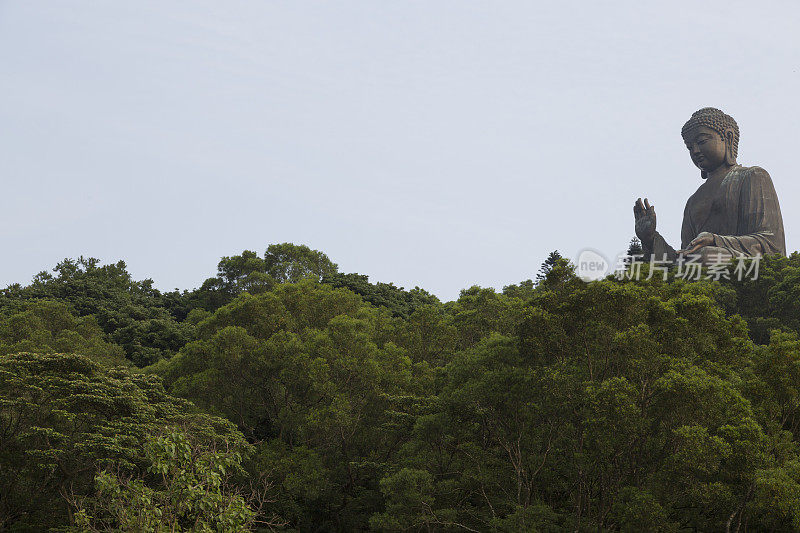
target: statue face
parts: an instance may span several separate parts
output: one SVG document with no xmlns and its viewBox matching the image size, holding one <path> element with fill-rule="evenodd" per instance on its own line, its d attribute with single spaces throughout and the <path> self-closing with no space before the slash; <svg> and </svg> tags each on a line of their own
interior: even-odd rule
<svg viewBox="0 0 800 533">
<path fill-rule="evenodd" d="M 726 149 L 726 144 L 722 136 L 714 130 L 703 126 L 700 126 L 688 132 L 684 138 L 685 143 L 694 164 L 703 171 L 712 171 L 719 167 L 725 163 Z"/>
</svg>

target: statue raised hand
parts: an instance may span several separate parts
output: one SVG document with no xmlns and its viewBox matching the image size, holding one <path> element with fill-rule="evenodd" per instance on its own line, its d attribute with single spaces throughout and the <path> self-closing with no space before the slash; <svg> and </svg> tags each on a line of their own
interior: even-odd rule
<svg viewBox="0 0 800 533">
<path fill-rule="evenodd" d="M 643 203 L 641 198 L 638 198 L 633 208 L 635 220 L 635 232 L 645 248 L 652 248 L 652 244 L 656 233 L 656 213 L 654 207 L 650 205 L 646 197 Z"/>
</svg>

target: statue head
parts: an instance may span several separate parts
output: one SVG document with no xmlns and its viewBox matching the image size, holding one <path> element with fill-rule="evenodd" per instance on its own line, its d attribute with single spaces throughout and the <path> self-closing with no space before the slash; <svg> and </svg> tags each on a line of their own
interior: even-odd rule
<svg viewBox="0 0 800 533">
<path fill-rule="evenodd" d="M 701 169 L 701 175 L 705 180 L 708 172 L 712 171 L 724 164 L 728 166 L 735 165 L 738 152 L 739 132 L 738 126 L 733 118 L 718 109 L 707 107 L 695 112 L 682 128 L 682 136 L 695 165 Z"/>
</svg>

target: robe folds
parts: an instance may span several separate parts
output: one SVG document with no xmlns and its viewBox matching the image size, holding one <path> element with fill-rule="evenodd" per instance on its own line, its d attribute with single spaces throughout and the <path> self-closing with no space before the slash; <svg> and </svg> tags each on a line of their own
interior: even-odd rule
<svg viewBox="0 0 800 533">
<path fill-rule="evenodd" d="M 774 254 L 786 255 L 783 221 L 777 196 L 772 180 L 768 173 L 760 167 L 745 167 L 736 165 L 726 175 L 705 181 L 688 200 L 684 213 L 681 235 L 681 248 L 686 249 L 691 241 L 701 232 L 713 233 L 714 241 L 712 246 L 735 257 Z M 665 256 L 673 261 L 678 257 L 676 252 L 657 231 L 651 250 L 644 249 L 646 254 L 654 254 L 657 259 Z"/>
</svg>

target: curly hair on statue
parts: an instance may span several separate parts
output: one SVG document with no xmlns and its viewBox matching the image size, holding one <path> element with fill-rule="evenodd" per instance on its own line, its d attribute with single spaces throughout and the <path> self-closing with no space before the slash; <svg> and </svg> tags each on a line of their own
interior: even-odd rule
<svg viewBox="0 0 800 533">
<path fill-rule="evenodd" d="M 712 107 L 705 107 L 693 113 L 690 119 L 686 122 L 681 131 L 682 136 L 685 137 L 688 132 L 702 126 L 709 128 L 719 133 L 723 139 L 727 139 L 725 133 L 728 129 L 733 131 L 732 152 L 735 158 L 738 154 L 739 132 L 738 125 L 734 119 L 720 110 Z"/>
</svg>

